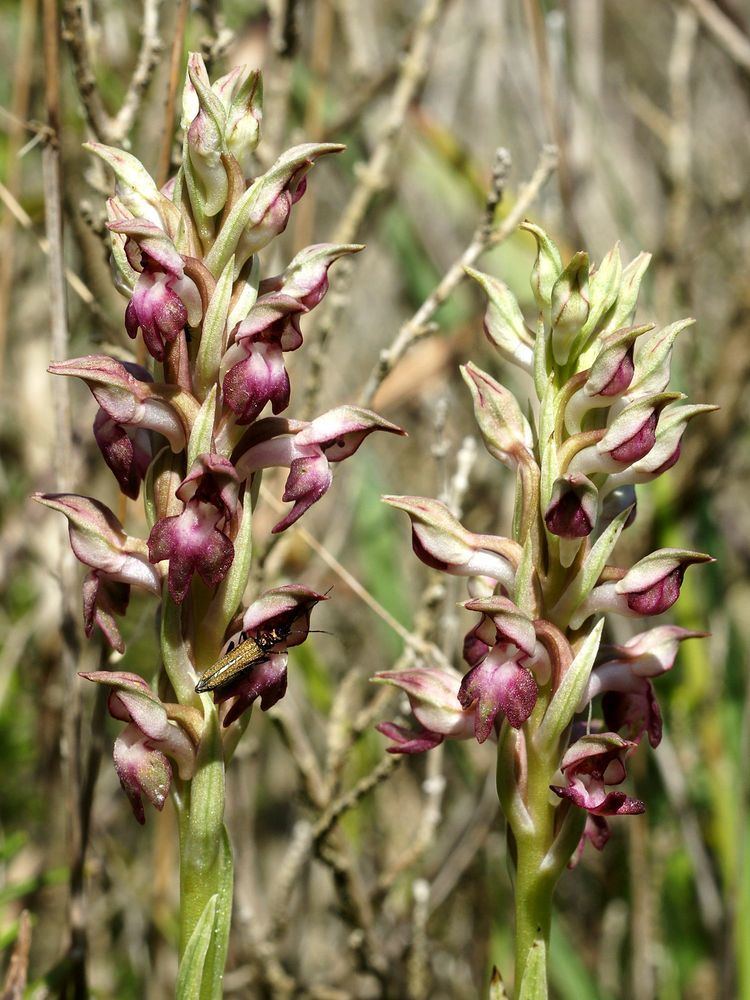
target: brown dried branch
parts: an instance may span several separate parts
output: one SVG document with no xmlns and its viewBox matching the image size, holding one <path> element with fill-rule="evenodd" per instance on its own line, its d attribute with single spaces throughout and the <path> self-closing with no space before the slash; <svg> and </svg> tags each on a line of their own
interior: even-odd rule
<svg viewBox="0 0 750 1000">
<path fill-rule="evenodd" d="M 743 70 L 750 73 L 750 38 L 711 0 L 685 0 L 693 9 L 705 27 L 712 36 L 736 64 Z"/>
<path fill-rule="evenodd" d="M 8 145 L 6 153 L 6 177 L 7 187 L 14 199 L 18 196 L 21 186 L 21 164 L 19 155 L 23 130 L 29 126 L 25 121 L 28 112 L 30 99 L 37 13 L 37 0 L 22 0 L 18 35 L 16 45 L 17 55 L 13 77 Z M 9 210 L 4 213 L 0 230 L 0 382 L 4 371 L 5 353 L 8 326 L 10 315 L 10 301 L 16 257 L 11 251 L 17 220 L 13 212 Z"/>
<path fill-rule="evenodd" d="M 360 397 L 361 404 L 366 406 L 371 403 L 380 385 L 414 343 L 424 334 L 429 322 L 446 299 L 466 277 L 464 267 L 473 265 L 483 252 L 505 241 L 517 228 L 558 164 L 556 147 L 544 146 L 533 176 L 521 190 L 513 207 L 500 225 L 495 228 L 494 219 L 497 206 L 502 198 L 510 155 L 501 147 L 496 154 L 496 163 L 492 182 L 482 217 L 467 248 L 448 270 L 437 286 L 413 316 L 400 329 L 391 346 L 382 351 L 378 362 L 371 373 Z"/>
<path fill-rule="evenodd" d="M 90 46 L 91 24 L 88 0 L 64 0 L 62 7 L 63 35 L 72 59 L 74 76 L 88 125 L 98 140 L 115 145 L 122 143 L 132 128 L 163 48 L 158 32 L 161 0 L 143 0 L 143 13 L 140 29 L 141 40 L 135 67 L 120 109 L 113 117 L 109 114 L 101 97 L 93 68 L 93 60 Z"/>
<path fill-rule="evenodd" d="M 174 116 L 177 93 L 182 67 L 184 38 L 189 7 L 189 0 L 179 0 L 175 20 L 170 58 L 169 81 L 164 108 L 164 130 L 157 169 L 157 184 L 161 187 L 169 180 L 174 134 Z"/>
<path fill-rule="evenodd" d="M 446 659 L 437 647 L 415 636 L 381 605 L 351 573 L 318 541 L 303 527 L 295 526 L 294 530 L 298 537 L 308 545 L 358 597 L 408 645 L 420 654 L 436 658 L 444 667 Z M 284 506 L 262 485 L 259 494 L 278 512 L 283 512 Z"/>
<path fill-rule="evenodd" d="M 75 572 L 73 555 L 67 544 L 67 530 L 60 524 L 61 542 L 58 570 L 61 595 L 61 624 L 62 646 L 60 669 L 65 692 L 65 710 L 61 740 L 61 756 L 65 766 L 69 851 L 71 866 L 69 885 L 68 918 L 70 927 L 69 960 L 70 977 L 75 997 L 87 997 L 87 944 L 83 866 L 76 864 L 86 850 L 80 810 L 82 780 L 80 757 L 81 714 L 79 689 L 75 671 L 78 658 L 78 640 L 73 603 Z M 68 334 L 63 247 L 62 170 L 59 140 L 61 120 L 59 26 L 56 0 L 43 0 L 42 13 L 45 84 L 45 103 L 50 134 L 44 145 L 42 160 L 46 235 L 48 243 L 48 284 L 52 356 L 65 359 L 68 354 Z M 55 419 L 55 474 L 57 490 L 64 493 L 72 481 L 72 433 L 69 392 L 65 379 L 55 379 L 53 383 L 53 400 Z"/>
<path fill-rule="evenodd" d="M 31 943 L 31 918 L 28 910 L 23 910 L 20 916 L 18 933 L 6 976 L 0 996 L 1 1000 L 22 1000 L 27 983 L 29 958 Z"/>
<path fill-rule="evenodd" d="M 404 59 L 382 132 L 368 162 L 358 168 L 358 183 L 351 195 L 332 239 L 336 243 L 350 243 L 354 241 L 374 196 L 386 186 L 396 144 L 410 105 L 426 77 L 432 47 L 432 29 L 440 15 L 444 0 L 425 0 L 416 23 L 410 47 Z"/>
</svg>

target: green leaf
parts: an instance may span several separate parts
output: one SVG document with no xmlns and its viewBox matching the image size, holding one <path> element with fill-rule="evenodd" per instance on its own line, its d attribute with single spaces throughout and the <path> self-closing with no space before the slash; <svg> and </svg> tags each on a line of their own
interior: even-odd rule
<svg viewBox="0 0 750 1000">
<path fill-rule="evenodd" d="M 532 617 L 536 616 L 537 611 L 534 587 L 535 563 L 532 536 L 530 532 L 524 544 L 521 558 L 516 574 L 514 592 L 514 603 L 526 614 Z"/>
<path fill-rule="evenodd" d="M 233 292 L 235 299 L 228 316 L 227 323 L 228 330 L 232 331 L 236 325 L 245 319 L 257 300 L 260 277 L 260 264 L 259 255 L 255 254 L 244 266 L 233 287 Z"/>
<path fill-rule="evenodd" d="M 234 258 L 232 256 L 223 270 L 207 308 L 203 321 L 200 344 L 196 361 L 195 384 L 200 398 L 204 398 L 212 386 L 217 382 L 221 358 L 224 352 L 226 325 L 233 285 Z"/>
<path fill-rule="evenodd" d="M 543 940 L 537 939 L 529 951 L 523 978 L 518 991 L 517 1000 L 547 1000 L 548 994 L 546 964 L 546 947 Z"/>
<path fill-rule="evenodd" d="M 617 515 L 602 533 L 587 556 L 580 570 L 568 586 L 552 612 L 556 621 L 569 619 L 576 609 L 588 596 L 599 578 L 615 546 L 632 508 L 628 507 Z"/>
<path fill-rule="evenodd" d="M 223 978 L 231 925 L 233 886 L 233 865 L 231 848 L 226 827 L 222 827 L 219 855 L 216 872 L 218 887 L 211 945 L 206 958 L 203 978 L 204 986 L 209 991 L 205 994 L 213 1000 L 220 1000 L 223 996 Z"/>
<path fill-rule="evenodd" d="M 188 942 L 180 962 L 175 995 L 181 1000 L 202 1000 L 209 995 L 203 991 L 204 971 L 213 934 L 218 900 L 218 894 L 214 894 L 208 900 Z"/>
<path fill-rule="evenodd" d="M 190 704 L 196 700 L 195 692 L 196 674 L 182 635 L 181 621 L 182 609 L 172 601 L 165 582 L 161 619 L 161 653 L 164 667 L 180 704 Z"/>
<path fill-rule="evenodd" d="M 198 455 L 212 452 L 212 447 L 216 408 L 217 386 L 214 384 L 202 404 L 193 424 L 188 444 L 187 457 L 187 468 L 189 472 Z"/>
<path fill-rule="evenodd" d="M 560 737 L 571 721 L 584 691 L 599 648 L 604 622 L 603 617 L 582 643 L 577 654 L 565 674 L 551 701 L 536 735 L 536 740 L 539 746 L 551 747 Z"/>
</svg>

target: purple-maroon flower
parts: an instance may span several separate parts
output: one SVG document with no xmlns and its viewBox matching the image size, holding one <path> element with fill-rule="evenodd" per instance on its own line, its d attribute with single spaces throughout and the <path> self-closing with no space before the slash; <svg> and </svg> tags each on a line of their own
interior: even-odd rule
<svg viewBox="0 0 750 1000">
<path fill-rule="evenodd" d="M 564 755 L 560 768 L 568 784 L 564 787 L 553 785 L 551 790 L 561 798 L 568 798 L 576 805 L 590 813 L 599 816 L 637 814 L 644 812 L 645 806 L 640 800 L 632 798 L 620 791 L 608 791 L 609 787 L 621 784 L 626 778 L 625 759 L 635 749 L 636 744 L 613 733 L 586 735 L 574 743 Z"/>
<path fill-rule="evenodd" d="M 535 705 L 538 693 L 537 685 L 531 672 L 518 662 L 518 652 L 509 650 L 499 644 L 489 651 L 486 657 L 463 677 L 458 699 L 466 709 L 476 704 L 475 735 L 478 742 L 483 743 L 492 733 L 498 715 L 504 715 L 512 727 L 518 728 L 528 719 Z"/>
<path fill-rule="evenodd" d="M 364 439 L 372 432 L 379 430 L 401 435 L 406 434 L 402 429 L 367 410 L 351 406 L 340 406 L 318 417 L 310 423 L 287 422 L 281 434 L 252 445 L 242 452 L 235 465 L 242 480 L 260 469 L 277 466 L 290 468 L 282 500 L 293 501 L 293 508 L 272 530 L 276 533 L 284 530 L 295 522 L 326 493 L 332 482 L 331 463 L 341 461 L 355 453 Z"/>
<path fill-rule="evenodd" d="M 607 726 L 615 732 L 624 731 L 628 739 L 637 743 L 646 732 L 652 746 L 656 747 L 661 740 L 662 728 L 661 715 L 652 684 L 650 679 L 672 668 L 681 642 L 687 639 L 705 637 L 705 633 L 691 631 L 675 626 L 659 626 L 635 636 L 623 645 L 604 646 L 600 651 L 599 660 L 591 674 L 586 692 L 579 704 L 579 712 L 598 695 L 602 695 L 602 708 Z"/>
<path fill-rule="evenodd" d="M 227 459 L 215 454 L 199 455 L 189 473 L 177 489 L 175 496 L 185 504 L 181 514 L 162 518 L 154 525 L 148 540 L 149 557 L 154 564 L 169 559 L 168 585 L 172 599 L 180 605 L 186 596 L 193 576 L 196 571 L 208 587 L 217 587 L 228 571 L 234 557 L 234 546 L 229 533 L 237 508 L 240 482 L 235 469 Z"/>
<path fill-rule="evenodd" d="M 267 650 L 264 658 L 250 666 L 231 682 L 212 689 L 216 705 L 232 701 L 223 717 L 223 726 L 227 727 L 244 713 L 259 697 L 262 711 L 268 710 L 285 695 L 287 684 L 287 650 L 305 641 L 309 632 L 312 608 L 328 597 L 299 585 L 284 585 L 269 590 L 249 606 L 243 614 L 241 631 L 234 632 L 225 643 L 222 654 L 232 651 L 244 639 L 271 634 L 275 631 L 281 636 L 280 640 Z"/>
<path fill-rule="evenodd" d="M 600 611 L 609 611 L 628 616 L 655 616 L 667 611 L 678 599 L 685 571 L 690 565 L 713 562 L 713 558 L 703 553 L 677 549 L 660 549 L 644 557 L 627 572 L 623 571 L 620 579 L 609 580 L 596 586 L 574 615 L 570 623 L 576 628 L 591 614 Z"/>
<path fill-rule="evenodd" d="M 95 626 L 101 630 L 110 646 L 120 654 L 126 649 L 114 615 L 124 616 L 127 610 L 130 594 L 130 585 L 114 581 L 97 570 L 92 570 L 85 578 L 83 584 L 83 613 L 85 634 L 89 639 Z"/>
<path fill-rule="evenodd" d="M 575 868 L 579 862 L 584 851 L 586 842 L 590 842 L 595 849 L 601 852 L 609 841 L 611 833 L 606 819 L 599 815 L 588 813 L 586 819 L 583 832 L 575 851 L 568 864 L 569 869 Z"/>
<path fill-rule="evenodd" d="M 471 739 L 475 730 L 475 710 L 461 707 L 458 695 L 461 682 L 460 674 L 452 669 L 430 668 L 416 668 L 411 670 L 376 673 L 374 681 L 389 684 L 405 692 L 413 715 L 418 725 L 417 729 L 411 730 L 391 722 L 382 722 L 375 728 L 394 742 L 386 749 L 391 753 L 420 753 L 433 748 L 447 739 Z"/>
<path fill-rule="evenodd" d="M 187 325 L 197 326 L 202 316 L 202 304 L 199 291 L 192 279 L 186 276 L 183 259 L 168 236 L 154 224 L 144 219 L 124 219 L 108 223 L 110 230 L 126 237 L 125 252 L 133 269 L 140 273 L 125 313 L 125 324 L 128 335 L 134 340 L 140 328 L 149 353 L 158 361 L 164 361 L 166 345 L 172 342 Z"/>
<path fill-rule="evenodd" d="M 93 425 L 94 437 L 106 463 L 117 479 L 121 492 L 131 499 L 137 499 L 142 481 L 146 474 L 152 458 L 151 442 L 148 432 L 141 428 L 123 426 L 111 418 L 101 407 L 97 412 Z"/>
<path fill-rule="evenodd" d="M 428 566 L 454 575 L 486 577 L 508 589 L 512 589 L 521 552 L 520 547 L 516 542 L 495 536 L 476 534 L 466 529 L 443 502 L 429 498 L 408 496 L 383 496 L 384 502 L 406 512 L 410 518 L 412 527 L 412 546 L 416 555 Z"/>
<path fill-rule="evenodd" d="M 164 704 L 156 697 L 144 679 L 132 673 L 102 671 L 79 674 L 85 679 L 111 687 L 107 705 L 111 716 L 128 724 L 114 741 L 114 756 L 115 769 L 138 822 L 143 824 L 145 820 L 143 796 L 160 811 L 164 806 L 172 781 L 172 760 L 177 766 L 179 776 L 184 780 L 191 779 L 195 769 L 197 744 L 202 720 L 196 709 Z M 173 711 L 179 722 L 170 717 Z"/>
<path fill-rule="evenodd" d="M 556 480 L 553 486 L 550 502 L 544 516 L 546 525 L 551 534 L 568 539 L 579 539 L 590 534 L 596 522 L 598 507 L 598 494 L 595 485 L 586 477 L 579 473 L 569 475 Z"/>
<path fill-rule="evenodd" d="M 422 753 L 434 748 L 443 742 L 444 736 L 430 731 L 424 728 L 413 730 L 396 724 L 396 723 L 384 721 L 376 725 L 375 729 L 391 741 L 391 745 L 386 748 L 387 752 L 393 754 L 415 754 Z"/>
<path fill-rule="evenodd" d="M 172 451 L 178 452 L 184 449 L 189 433 L 191 423 L 197 413 L 198 405 L 193 397 L 172 385 L 154 383 L 146 371 L 141 366 L 123 363 L 107 355 L 90 355 L 50 364 L 50 373 L 81 378 L 87 385 L 99 405 L 114 422 L 124 428 L 151 430 L 163 435 L 169 442 Z"/>
<path fill-rule="evenodd" d="M 608 690 L 602 695 L 602 710 L 606 726 L 614 732 L 623 732 L 629 740 L 638 744 L 645 732 L 648 736 L 650 745 L 655 748 L 661 741 L 663 730 L 662 716 L 653 685 L 648 679 L 632 675 L 628 683 Z"/>
<path fill-rule="evenodd" d="M 512 727 L 518 728 L 527 720 L 533 709 L 538 695 L 537 683 L 528 666 L 536 651 L 536 637 L 533 623 L 509 600 L 501 596 L 477 598 L 464 602 L 463 606 L 469 610 L 481 612 L 483 619 L 470 633 L 464 645 L 464 651 L 472 667 L 462 679 L 458 698 L 465 709 L 475 706 L 475 735 L 479 743 L 483 743 L 492 732 L 499 716 L 505 716 Z M 545 670 L 549 670 L 549 662 L 545 656 Z M 483 645 L 487 654 L 481 653 Z"/>
<path fill-rule="evenodd" d="M 83 607 L 85 632 L 90 637 L 95 625 L 100 627 L 110 645 L 121 653 L 123 646 L 122 638 L 113 615 L 123 615 L 127 608 L 130 586 L 134 585 L 157 595 L 161 594 L 161 574 L 149 561 L 145 542 L 126 534 L 117 518 L 107 507 L 94 499 L 73 494 L 36 494 L 32 497 L 44 505 L 64 514 L 68 518 L 70 545 L 76 557 L 93 571 L 86 578 L 83 585 Z"/>
<path fill-rule="evenodd" d="M 271 293 L 258 300 L 246 318 L 237 328 L 234 335 L 235 342 L 224 357 L 223 366 L 227 370 L 222 383 L 222 393 L 225 404 L 235 413 L 237 423 L 241 425 L 251 423 L 270 401 L 274 414 L 279 413 L 289 405 L 290 385 L 283 357 L 284 352 L 297 350 L 303 343 L 298 321 L 298 314 L 307 310 L 302 303 L 281 293 Z"/>
</svg>

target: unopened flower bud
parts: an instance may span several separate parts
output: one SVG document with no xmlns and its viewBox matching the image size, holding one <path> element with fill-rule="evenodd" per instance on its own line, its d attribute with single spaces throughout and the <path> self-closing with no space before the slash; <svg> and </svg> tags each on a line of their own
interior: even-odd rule
<svg viewBox="0 0 750 1000">
<path fill-rule="evenodd" d="M 596 522 L 598 505 L 598 491 L 592 482 L 585 476 L 576 472 L 557 479 L 553 486 L 550 502 L 544 516 L 546 526 L 551 533 L 560 537 L 570 539 L 579 539 L 590 534 Z"/>
<path fill-rule="evenodd" d="M 686 318 L 654 332 L 645 342 L 639 342 L 636 352 L 634 376 L 628 389 L 627 398 L 633 399 L 662 392 L 669 385 L 672 353 L 677 336 L 696 322 L 693 318 Z"/>
<path fill-rule="evenodd" d="M 644 457 L 621 472 L 610 475 L 604 487 L 605 491 L 615 490 L 628 484 L 640 484 L 654 479 L 674 466 L 679 459 L 681 451 L 681 441 L 688 424 L 693 417 L 705 413 L 714 412 L 718 407 L 707 404 L 696 404 L 683 406 L 671 405 L 667 407 L 659 419 L 654 446 Z"/>
<path fill-rule="evenodd" d="M 551 301 L 552 347 L 554 357 L 558 366 L 567 363 L 571 348 L 577 336 L 585 325 L 590 310 L 588 277 L 589 271 L 589 257 L 585 252 L 579 252 L 572 259 L 557 280 L 552 290 Z"/>
<path fill-rule="evenodd" d="M 502 356 L 518 365 L 528 372 L 533 370 L 533 355 L 532 340 L 526 328 L 520 307 L 515 297 L 504 283 L 498 279 L 469 267 L 465 267 L 466 273 L 480 284 L 488 297 L 488 304 L 484 322 L 484 330 L 488 340 L 495 346 Z"/>
<path fill-rule="evenodd" d="M 618 580 L 611 580 L 598 584 L 580 606 L 571 619 L 571 627 L 578 628 L 593 612 L 610 611 L 628 616 L 651 616 L 661 614 L 670 608 L 678 598 L 685 571 L 690 565 L 714 562 L 713 558 L 705 554 L 679 549 L 661 549 L 648 555 L 638 562 Z"/>
<path fill-rule="evenodd" d="M 227 150 L 225 135 L 227 111 L 219 96 L 211 89 L 202 57 L 196 53 L 191 53 L 188 60 L 188 74 L 197 99 L 198 111 L 186 130 L 186 148 L 192 170 L 197 180 L 197 184 L 188 184 L 192 202 L 197 196 L 199 204 L 193 206 L 203 215 L 211 219 L 225 206 L 228 190 L 228 179 L 222 156 Z"/>
<path fill-rule="evenodd" d="M 262 78 L 259 70 L 244 65 L 235 67 L 232 71 L 215 82 L 213 88 L 223 103 L 226 111 L 225 141 L 228 149 L 238 162 L 245 180 L 250 180 L 253 173 L 253 160 L 252 155 L 259 142 L 262 117 Z"/>
<path fill-rule="evenodd" d="M 520 227 L 533 235 L 537 243 L 537 256 L 531 272 L 531 287 L 540 310 L 547 311 L 550 307 L 553 287 L 563 270 L 560 254 L 556 245 L 541 228 L 525 220 Z"/>
<path fill-rule="evenodd" d="M 621 581 L 615 584 L 615 592 L 624 597 L 631 612 L 641 615 L 658 615 L 669 609 L 678 597 L 685 572 L 689 565 L 714 562 L 713 558 L 705 554 L 678 549 L 661 549 L 648 555 L 633 566 Z"/>
<path fill-rule="evenodd" d="M 489 375 L 470 362 L 461 368 L 462 375 L 472 394 L 475 414 L 485 445 L 491 455 L 513 469 L 520 463 L 533 463 L 531 430 L 513 394 L 502 386 Z"/>
<path fill-rule="evenodd" d="M 633 359 L 635 342 L 638 337 L 652 329 L 652 324 L 636 327 L 632 327 L 619 330 L 601 339 L 599 351 L 592 364 L 583 386 L 574 393 L 567 404 L 565 412 L 565 423 L 571 433 L 576 433 L 580 431 L 584 415 L 591 409 L 611 406 L 616 399 L 626 393 L 632 381 L 635 369 Z"/>
</svg>

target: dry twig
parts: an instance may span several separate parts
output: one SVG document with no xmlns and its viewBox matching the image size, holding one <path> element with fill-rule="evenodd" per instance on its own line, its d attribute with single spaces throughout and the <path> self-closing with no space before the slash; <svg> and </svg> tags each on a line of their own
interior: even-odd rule
<svg viewBox="0 0 750 1000">
<path fill-rule="evenodd" d="M 189 7 L 189 0 L 180 0 L 176 10 L 170 58 L 169 79 L 167 94 L 164 107 L 164 129 L 157 170 L 157 184 L 162 187 L 169 178 L 174 135 L 174 116 L 177 92 L 181 75 L 183 55 L 184 38 Z"/>
<path fill-rule="evenodd" d="M 332 241 L 336 243 L 350 243 L 354 241 L 374 196 L 385 187 L 397 140 L 404 123 L 409 107 L 426 76 L 432 43 L 432 29 L 440 14 L 444 0 L 425 0 L 416 23 L 410 47 L 404 59 L 381 135 L 367 163 L 359 167 L 357 184 L 351 195 L 337 227 Z"/>
<path fill-rule="evenodd" d="M 113 145 L 121 144 L 131 131 L 163 47 L 158 33 L 160 0 L 143 0 L 143 14 L 140 28 L 141 40 L 135 67 L 120 109 L 113 117 L 105 108 L 96 80 L 90 43 L 91 27 L 88 0 L 64 0 L 62 10 L 65 40 L 72 58 L 75 80 L 88 125 L 98 140 Z"/>
<path fill-rule="evenodd" d="M 369 377 L 360 397 L 361 405 L 369 405 L 382 382 L 409 349 L 424 333 L 437 310 L 466 276 L 464 268 L 473 265 L 483 252 L 503 242 L 515 231 L 557 165 L 557 152 L 554 146 L 545 146 L 532 176 L 520 192 L 514 206 L 500 225 L 494 228 L 494 214 L 502 197 L 510 156 L 502 148 L 497 151 L 492 183 L 483 215 L 467 248 L 448 270 L 439 283 L 417 311 L 400 329 L 391 346 L 382 351 L 378 362 Z"/>
<path fill-rule="evenodd" d="M 29 956 L 31 944 L 31 918 L 28 910 L 23 910 L 20 917 L 18 933 L 0 996 L 2 1000 L 22 1000 L 26 986 L 28 975 Z"/>
<path fill-rule="evenodd" d="M 712 0 L 684 0 L 692 8 L 708 31 L 736 64 L 746 72 L 750 72 L 750 40 Z"/>
</svg>

